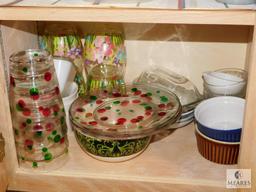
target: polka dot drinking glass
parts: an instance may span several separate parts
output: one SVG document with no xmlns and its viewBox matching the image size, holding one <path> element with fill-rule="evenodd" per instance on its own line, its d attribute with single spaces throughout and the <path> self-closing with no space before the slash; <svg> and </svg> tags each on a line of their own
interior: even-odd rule
<svg viewBox="0 0 256 192">
<path fill-rule="evenodd" d="M 65 121 L 65 113 L 59 90 L 58 83 L 54 67 L 52 58 L 47 51 L 39 50 L 27 50 L 12 54 L 10 60 L 10 88 L 9 92 L 12 117 L 15 140 L 19 162 L 29 164 L 34 167 L 47 165 L 58 157 L 63 156 L 67 151 L 68 146 L 67 135 L 67 129 Z"/>
</svg>

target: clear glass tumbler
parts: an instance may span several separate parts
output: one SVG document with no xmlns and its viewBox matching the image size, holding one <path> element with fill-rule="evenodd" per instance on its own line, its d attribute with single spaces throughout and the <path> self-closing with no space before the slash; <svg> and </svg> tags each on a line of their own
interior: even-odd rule
<svg viewBox="0 0 256 192">
<path fill-rule="evenodd" d="M 85 67 L 88 75 L 87 80 L 87 94 L 92 95 L 98 95 L 105 91 L 112 92 L 116 89 L 120 90 L 120 88 L 124 87 L 124 75 L 126 63 L 126 53 L 123 36 L 121 34 L 101 35 L 92 35 L 90 34 L 85 36 L 84 51 Z"/>
<path fill-rule="evenodd" d="M 63 24 L 52 24 L 48 26 L 47 26 L 44 32 L 44 34 L 39 36 L 39 45 L 40 49 L 43 49 L 49 51 L 54 57 L 63 58 L 70 60 L 74 65 L 76 70 L 76 76 L 75 80 L 79 87 L 79 94 L 84 96 L 85 92 L 85 82 L 86 74 L 85 69 L 83 63 L 83 57 L 82 50 L 83 52 L 82 44 L 81 40 L 74 26 L 66 26 Z"/>
<path fill-rule="evenodd" d="M 46 165 L 53 160 L 65 154 L 68 150 L 67 129 L 65 118 L 65 112 L 61 98 L 52 58 L 48 52 L 43 50 L 27 50 L 12 54 L 10 60 L 10 88 L 9 92 L 12 117 L 17 153 L 20 163 L 31 163 L 32 167 L 37 167 Z"/>
</svg>

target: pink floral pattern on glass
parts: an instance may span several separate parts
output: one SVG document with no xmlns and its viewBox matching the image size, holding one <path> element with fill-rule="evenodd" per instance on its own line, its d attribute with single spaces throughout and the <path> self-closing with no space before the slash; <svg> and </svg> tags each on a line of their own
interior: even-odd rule
<svg viewBox="0 0 256 192">
<path fill-rule="evenodd" d="M 93 64 L 91 63 L 101 64 L 104 62 L 119 64 L 121 64 L 125 65 L 126 61 L 126 55 L 123 37 L 121 35 L 101 36 L 91 35 L 87 35 L 85 38 L 84 50 L 85 58 L 85 64 Z"/>
</svg>

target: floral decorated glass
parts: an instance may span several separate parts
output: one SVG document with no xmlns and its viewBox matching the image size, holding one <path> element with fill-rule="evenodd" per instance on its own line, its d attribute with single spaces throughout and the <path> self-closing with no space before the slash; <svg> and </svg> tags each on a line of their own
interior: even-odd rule
<svg viewBox="0 0 256 192">
<path fill-rule="evenodd" d="M 68 149 L 67 133 L 67 129 L 65 121 L 65 113 L 59 90 L 52 58 L 47 51 L 39 50 L 27 50 L 12 54 L 10 60 L 10 91 L 9 91 L 13 125 L 18 158 L 19 158 L 20 164 L 29 164 L 34 167 L 42 167 L 49 164 L 52 160 L 66 153 Z"/>
<path fill-rule="evenodd" d="M 119 34 L 115 34 L 111 35 L 85 35 L 84 50 L 85 67 L 88 74 L 87 84 L 88 94 L 95 95 L 99 95 L 102 91 L 106 91 L 110 92 L 116 89 L 120 89 L 120 87 L 124 86 L 124 76 L 126 61 L 126 53 L 123 36 Z"/>
<path fill-rule="evenodd" d="M 46 30 L 45 35 L 39 37 L 39 47 L 42 49 L 49 51 L 54 57 L 58 57 L 67 58 L 71 60 L 74 64 L 76 68 L 77 73 L 75 81 L 76 81 L 79 86 L 79 94 L 82 95 L 85 93 L 85 83 L 84 79 L 86 78 L 86 74 L 83 63 L 82 53 L 83 49 L 82 48 L 82 44 L 80 38 L 77 34 L 76 30 L 72 27 L 66 27 L 61 25 L 57 25 L 55 24 L 51 26 Z M 56 32 L 56 28 L 57 30 L 62 32 L 60 33 Z"/>
</svg>

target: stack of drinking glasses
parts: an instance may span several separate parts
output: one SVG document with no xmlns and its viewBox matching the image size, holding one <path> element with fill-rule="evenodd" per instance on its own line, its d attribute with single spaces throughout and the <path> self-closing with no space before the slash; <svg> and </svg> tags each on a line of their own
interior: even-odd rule
<svg viewBox="0 0 256 192">
<path fill-rule="evenodd" d="M 52 58 L 47 51 L 37 50 L 27 50 L 12 54 L 10 58 L 10 99 L 14 133 L 18 157 L 21 163 L 31 163 L 33 167 L 43 166 L 52 160 L 67 153 L 68 143 L 66 134 L 67 130 L 65 118 L 65 112 L 61 98 Z"/>
</svg>

